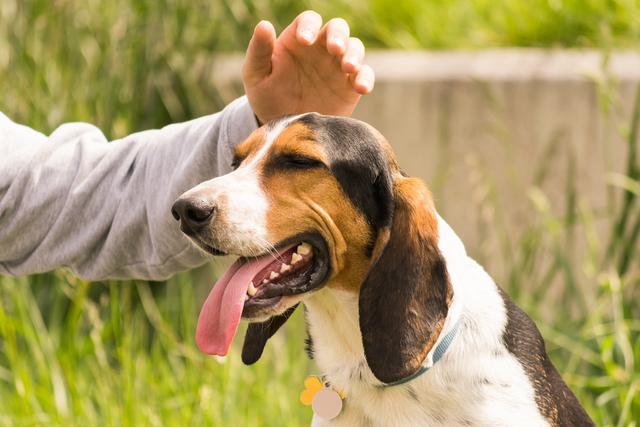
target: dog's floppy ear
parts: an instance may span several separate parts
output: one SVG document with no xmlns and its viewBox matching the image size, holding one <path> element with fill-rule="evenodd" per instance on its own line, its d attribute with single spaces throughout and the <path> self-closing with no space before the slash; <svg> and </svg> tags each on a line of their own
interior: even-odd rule
<svg viewBox="0 0 640 427">
<path fill-rule="evenodd" d="M 273 317 L 266 321 L 261 323 L 253 323 L 249 324 L 244 340 L 242 352 L 242 361 L 247 365 L 251 365 L 259 360 L 263 352 L 265 346 L 269 338 L 274 335 L 277 331 L 287 320 L 294 312 L 298 305 L 298 303 L 281 314 Z"/>
<path fill-rule="evenodd" d="M 408 377 L 417 372 L 441 332 L 452 296 L 452 289 L 449 282 L 445 261 L 438 249 L 437 220 L 430 193 L 419 179 L 402 177 L 398 175 L 392 185 L 393 190 L 388 197 L 392 197 L 393 214 L 389 225 L 378 232 L 379 236 L 375 246 L 373 264 L 360 290 L 359 303 L 359 319 L 366 361 L 376 378 L 385 383 L 392 383 Z M 378 193 L 384 196 L 386 192 L 379 189 Z"/>
</svg>

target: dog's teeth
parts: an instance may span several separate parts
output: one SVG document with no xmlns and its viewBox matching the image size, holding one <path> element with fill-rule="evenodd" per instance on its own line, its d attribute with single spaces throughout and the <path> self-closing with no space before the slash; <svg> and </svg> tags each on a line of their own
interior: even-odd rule
<svg viewBox="0 0 640 427">
<path fill-rule="evenodd" d="M 293 253 L 291 260 L 291 264 L 295 264 L 301 260 L 302 258 L 302 256 L 297 253 Z"/>
<path fill-rule="evenodd" d="M 269 280 L 265 278 L 262 283 L 265 284 L 269 283 Z"/>
<path fill-rule="evenodd" d="M 270 279 L 272 280 L 277 278 L 279 277 L 279 273 L 272 271 L 270 275 Z"/>
<path fill-rule="evenodd" d="M 311 250 L 311 245 L 307 243 L 302 243 L 297 247 L 297 251 L 296 251 L 298 254 L 305 255 L 309 254 Z"/>
<path fill-rule="evenodd" d="M 283 273 L 287 272 L 287 271 L 291 270 L 291 266 L 287 264 L 282 264 L 281 267 L 280 272 Z"/>
<path fill-rule="evenodd" d="M 254 296 L 255 295 L 257 291 L 253 283 L 254 282 L 250 282 L 249 286 L 247 290 L 247 294 L 250 296 Z"/>
</svg>

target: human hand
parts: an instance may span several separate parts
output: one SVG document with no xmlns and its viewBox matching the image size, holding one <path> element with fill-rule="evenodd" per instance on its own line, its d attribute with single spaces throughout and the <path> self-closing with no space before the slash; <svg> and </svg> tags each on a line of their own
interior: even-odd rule
<svg viewBox="0 0 640 427">
<path fill-rule="evenodd" d="M 373 89 L 375 78 L 373 70 L 363 63 L 365 51 L 364 45 L 358 38 L 350 37 L 349 25 L 341 18 L 332 19 L 322 26 L 322 17 L 314 11 L 304 11 L 277 38 L 273 25 L 267 21 L 258 22 L 248 47 L 243 68 L 243 83 L 250 104 L 259 120 L 263 123 L 284 115 L 315 111 L 323 114 L 336 115 L 351 115 L 362 94 L 367 94 Z"/>
</svg>

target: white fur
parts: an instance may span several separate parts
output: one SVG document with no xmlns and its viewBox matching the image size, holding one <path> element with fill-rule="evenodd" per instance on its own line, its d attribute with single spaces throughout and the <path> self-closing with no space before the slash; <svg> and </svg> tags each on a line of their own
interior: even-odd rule
<svg viewBox="0 0 640 427">
<path fill-rule="evenodd" d="M 295 117 L 291 117 L 277 122 L 269 128 L 263 144 L 255 155 L 247 163 L 230 173 L 202 183 L 188 191 L 182 197 L 204 193 L 212 200 L 216 200 L 220 214 L 214 219 L 210 232 L 217 244 L 218 249 L 236 254 L 247 256 L 254 256 L 261 255 L 273 249 L 272 242 L 268 242 L 267 215 L 269 207 L 268 199 L 260 184 L 258 166 L 268 152 L 274 141 Z"/>
<path fill-rule="evenodd" d="M 365 362 L 358 319 L 358 302 L 356 296 L 348 292 L 325 288 L 310 296 L 305 301 L 310 331 L 314 344 L 315 359 L 320 371 L 334 387 L 344 391 L 346 396 L 342 413 L 330 422 L 315 416 L 311 426 L 373 426 L 396 427 L 437 426 L 549 426 L 537 408 L 532 386 L 522 367 L 503 345 L 501 337 L 507 321 L 505 306 L 494 282 L 481 266 L 468 256 L 459 238 L 442 218 L 438 217 L 440 238 L 439 248 L 446 261 L 454 293 L 453 306 L 445 324 L 441 337 L 460 319 L 457 335 L 444 356 L 430 370 L 408 383 L 382 389 Z"/>
</svg>

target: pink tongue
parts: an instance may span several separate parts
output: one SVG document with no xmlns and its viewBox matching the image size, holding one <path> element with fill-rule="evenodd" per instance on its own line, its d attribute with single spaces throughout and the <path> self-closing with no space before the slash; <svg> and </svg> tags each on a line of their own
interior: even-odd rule
<svg viewBox="0 0 640 427">
<path fill-rule="evenodd" d="M 249 283 L 258 273 L 271 263 L 275 261 L 273 255 L 266 255 L 258 259 L 249 261 L 241 260 L 236 261 L 216 283 L 207 298 L 200 312 L 196 333 L 196 342 L 201 351 L 208 354 L 219 355 L 226 355 L 239 324 Z"/>
</svg>

